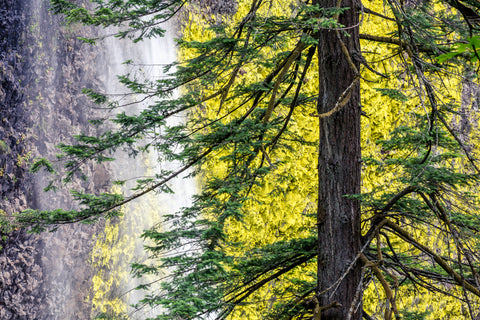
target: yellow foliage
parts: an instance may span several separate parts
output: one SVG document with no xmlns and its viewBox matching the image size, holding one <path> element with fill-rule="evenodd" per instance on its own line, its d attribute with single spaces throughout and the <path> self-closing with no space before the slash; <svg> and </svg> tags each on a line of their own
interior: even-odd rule
<svg viewBox="0 0 480 320">
<path fill-rule="evenodd" d="M 121 290 L 124 289 L 124 282 L 129 276 L 128 267 L 125 262 L 130 260 L 133 256 L 133 252 L 132 243 L 128 237 L 120 233 L 125 227 L 125 220 L 121 217 L 117 219 L 110 219 L 105 222 L 105 226 L 103 233 L 94 236 L 96 241 L 90 257 L 93 268 L 96 272 L 92 280 L 92 289 L 93 293 L 92 302 L 92 318 L 101 313 L 116 316 L 126 314 L 128 305 L 125 298 L 121 298 Z M 119 190 L 111 190 L 114 192 L 119 192 Z"/>
<path fill-rule="evenodd" d="M 281 150 L 271 155 L 272 159 L 279 158 L 285 161 L 274 169 L 274 173 L 266 177 L 263 185 L 253 187 L 251 200 L 247 201 L 243 208 L 245 215 L 242 222 L 228 220 L 228 230 L 229 240 L 243 243 L 243 251 L 293 237 L 307 236 L 307 230 L 313 226 L 316 221 L 304 213 L 314 213 L 316 209 L 317 193 L 317 149 L 313 147 L 292 143 L 290 151 Z M 423 111 L 422 93 L 419 98 L 419 89 L 408 84 L 410 75 L 402 74 L 386 79 L 362 67 L 361 97 L 362 110 L 367 116 L 362 118 L 361 136 L 362 156 L 375 158 L 388 157 L 375 142 L 387 138 L 392 129 L 411 120 L 411 112 Z M 463 319 L 467 313 L 454 298 L 410 286 L 402 286 L 402 289 L 395 292 L 399 309 L 420 312 L 429 312 L 425 319 Z M 364 55 L 372 68 L 380 73 L 391 74 L 401 65 L 410 63 L 405 56 L 398 56 L 388 59 L 382 58 L 393 56 L 393 45 L 375 43 L 371 41 L 361 41 L 362 51 L 369 52 Z M 288 281 L 288 275 L 264 288 L 248 299 L 256 304 L 247 304 L 229 318 L 233 319 L 256 319 L 261 317 L 263 308 L 274 303 L 271 286 L 280 286 Z M 394 174 L 380 174 L 373 169 L 365 167 L 362 173 L 362 192 L 394 190 L 397 186 L 389 184 Z M 372 281 L 364 294 L 364 307 L 372 315 L 381 318 L 386 306 L 385 294 L 378 283 Z M 293 118 L 297 120 L 292 125 L 292 129 L 307 140 L 318 141 L 318 118 L 313 117 L 297 109 Z M 364 14 L 360 32 L 384 36 L 397 27 L 394 21 L 389 21 L 373 15 Z M 206 32 L 202 18 L 190 14 L 190 20 L 183 30 L 185 40 L 203 41 L 215 36 L 210 32 Z M 458 89 L 463 86 L 460 77 L 446 77 L 439 92 L 460 102 L 460 93 Z M 205 176 L 222 176 L 227 165 L 219 160 L 220 155 L 216 154 L 210 158 L 203 168 Z M 425 243 L 438 242 L 438 250 L 445 250 L 452 239 L 439 239 L 434 231 L 426 229 L 415 236 Z M 251 63 L 240 77 L 248 83 L 266 75 L 266 71 Z M 273 14 L 289 14 L 288 1 L 271 1 L 269 6 L 261 7 Z M 231 19 L 238 21 L 247 15 L 251 1 L 241 0 L 238 4 L 238 11 Z M 220 98 L 206 104 L 204 113 L 213 118 L 218 117 Z M 368 8 L 388 16 L 392 15 L 382 1 L 368 1 Z M 383 94 L 377 88 L 387 88 L 399 90 L 406 98 L 395 100 Z M 311 263 L 301 271 L 294 271 L 296 277 L 308 279 L 317 267 Z M 314 93 L 318 84 L 315 74 L 309 74 L 304 87 Z M 411 254 L 419 254 L 419 250 L 396 244 L 397 250 Z M 182 49 L 179 56 L 185 60 L 194 57 L 195 52 Z M 201 95 L 206 96 L 212 92 L 211 88 L 202 88 Z M 242 252 L 237 252 L 232 248 L 226 248 L 230 254 L 241 256 Z M 229 111 L 236 101 L 231 101 L 223 106 Z M 278 175 L 286 175 L 290 178 L 278 180 Z M 217 86 L 221 87 L 228 80 L 220 80 Z M 444 290 L 452 292 L 453 288 L 446 285 Z M 279 108 L 278 112 L 285 112 Z"/>
<path fill-rule="evenodd" d="M 103 232 L 93 236 L 96 241 L 90 256 L 92 266 L 95 271 L 92 283 L 92 318 L 100 314 L 104 314 L 117 319 L 123 319 L 131 310 L 130 305 L 137 302 L 142 293 L 136 291 L 134 297 L 130 297 L 130 291 L 138 285 L 136 279 L 132 279 L 131 268 L 131 263 L 139 261 L 147 262 L 143 248 L 144 243 L 140 236 L 143 231 L 158 222 L 160 211 L 158 195 L 150 194 L 139 201 L 131 202 L 122 208 L 123 215 L 106 220 Z M 148 168 L 150 159 L 144 157 L 141 166 Z M 118 193 L 122 190 L 116 185 L 111 191 Z M 153 280 L 146 275 L 143 280 L 147 282 Z M 145 169 L 145 175 L 151 173 L 149 169 Z M 143 312 L 150 312 L 146 307 Z"/>
</svg>

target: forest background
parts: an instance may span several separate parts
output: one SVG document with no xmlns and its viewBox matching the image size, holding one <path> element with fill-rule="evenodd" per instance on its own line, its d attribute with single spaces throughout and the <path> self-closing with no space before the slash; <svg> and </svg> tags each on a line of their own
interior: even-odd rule
<svg viewBox="0 0 480 320">
<path fill-rule="evenodd" d="M 43 212 L 29 210 L 17 215 L 15 223 L 41 230 L 52 224 L 96 220 L 100 215 L 115 216 L 124 203 L 156 189 L 169 192 L 166 182 L 187 169 L 199 175 L 203 188 L 192 207 L 166 217 L 167 231 L 154 229 L 144 232 L 153 260 L 147 264 L 133 264 L 136 275 L 159 274 L 164 267 L 171 271 L 161 291 L 153 291 L 142 303 L 164 305 L 164 318 L 224 318 L 325 319 L 396 318 L 433 319 L 476 318 L 479 308 L 477 163 L 477 68 L 480 39 L 477 35 L 478 2 L 417 2 L 374 1 L 362 4 L 346 1 L 327 3 L 268 1 L 239 1 L 230 12 L 205 12 L 197 2 L 169 1 L 135 2 L 98 2 L 93 12 L 65 1 L 53 1 L 55 12 L 65 14 L 68 21 L 99 25 L 130 25 L 118 35 L 135 41 L 163 34 L 158 23 L 181 11 L 185 16 L 179 48 L 179 63 L 171 67 L 172 78 L 143 82 L 123 76 L 123 82 L 135 93 L 151 99 L 151 106 L 134 117 L 121 112 L 112 120 L 118 127 L 98 137 L 80 135 L 75 146 L 61 145 L 69 172 L 66 181 L 76 175 L 84 161 L 112 161 L 109 151 L 123 147 L 133 154 L 153 149 L 162 153 L 165 159 L 182 161 L 183 167 L 139 181 L 136 195 L 125 198 L 118 194 L 96 194 L 74 193 L 83 206 L 83 210 Z M 187 114 L 186 125 L 169 126 L 165 119 L 180 113 Z M 321 228 L 325 225 L 342 225 L 347 228 L 335 233 L 334 238 Z M 109 103 L 104 95 L 86 91 L 97 103 Z M 52 166 L 41 159 L 32 170 Z M 183 86 L 182 97 L 173 98 L 172 91 Z M 353 214 L 345 214 L 344 204 Z M 336 255 L 325 257 L 329 249 Z M 145 144 L 145 136 L 154 138 Z"/>
</svg>

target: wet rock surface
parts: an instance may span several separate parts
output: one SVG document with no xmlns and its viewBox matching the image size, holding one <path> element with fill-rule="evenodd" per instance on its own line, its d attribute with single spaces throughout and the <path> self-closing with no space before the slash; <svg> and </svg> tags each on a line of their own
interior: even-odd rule
<svg viewBox="0 0 480 320">
<path fill-rule="evenodd" d="M 181 14 L 178 22 L 181 26 L 188 21 L 188 12 L 201 16 L 203 20 L 213 25 L 220 24 L 223 22 L 222 16 L 234 15 L 238 8 L 238 0 L 195 0 L 191 2 L 195 5 L 191 6 Z"/>
<path fill-rule="evenodd" d="M 27 138 L 23 130 L 29 125 L 25 110 L 20 106 L 23 98 L 21 84 L 22 62 L 20 43 L 25 17 L 20 2 L 12 0 L 0 0 L 0 118 L 0 209 L 10 214 L 21 207 L 25 207 L 27 190 L 25 181 L 27 170 L 25 159 L 28 157 Z"/>
<path fill-rule="evenodd" d="M 41 289 L 42 269 L 37 261 L 35 261 L 37 251 L 36 246 L 38 244 L 37 239 L 31 237 L 22 232 L 17 231 L 12 234 L 2 242 L 3 249 L 0 254 L 0 319 L 4 320 L 15 319 L 39 319 L 39 312 L 42 305 Z"/>
<path fill-rule="evenodd" d="M 238 6 L 238 2 L 235 0 L 203 0 L 205 1 L 200 1 L 200 4 L 209 11 L 210 14 L 233 15 L 236 11 Z"/>
<path fill-rule="evenodd" d="M 20 1 L 10 0 L 0 0 L 0 215 L 7 215 L 27 207 L 31 180 L 28 175 L 27 163 L 29 156 L 29 140 L 25 133 L 30 124 L 26 111 L 22 106 L 23 96 L 22 81 L 23 63 L 21 44 L 22 34 L 25 24 L 25 15 Z M 0 234 L 0 319 L 4 320 L 17 319 L 38 319 L 38 312 L 41 301 L 40 295 L 42 276 L 42 271 L 36 257 L 38 241 L 38 237 L 28 234 L 23 230 L 17 230 L 8 235 Z"/>
<path fill-rule="evenodd" d="M 46 210 L 59 208 L 70 209 L 75 207 L 68 190 L 79 189 L 89 192 L 105 192 L 109 185 L 110 173 L 107 167 L 86 166 L 84 173 L 95 178 L 85 181 L 78 179 L 63 191 L 46 193 L 42 190 L 52 177 L 44 172 L 34 176 L 28 173 L 29 166 L 35 157 L 44 157 L 54 162 L 59 151 L 54 145 L 72 142 L 72 136 L 81 132 L 91 134 L 95 133 L 87 121 L 97 114 L 89 101 L 80 91 L 85 87 L 98 89 L 100 84 L 96 79 L 95 61 L 98 49 L 82 43 L 77 38 L 78 34 L 89 35 L 90 30 L 64 25 L 60 16 L 52 16 L 47 0 L 25 0 L 23 8 L 18 0 L 0 0 L 0 210 L 0 214 L 7 215 L 28 208 Z M 0 319 L 91 319 L 91 281 L 94 271 L 90 263 L 90 253 L 94 244 L 94 235 L 104 228 L 98 224 L 62 226 L 54 233 L 29 234 L 24 230 L 16 230 L 9 234 L 0 234 Z"/>
</svg>

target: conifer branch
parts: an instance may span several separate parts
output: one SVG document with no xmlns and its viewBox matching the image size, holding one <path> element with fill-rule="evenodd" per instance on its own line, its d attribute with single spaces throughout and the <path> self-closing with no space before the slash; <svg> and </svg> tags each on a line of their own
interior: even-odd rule
<svg viewBox="0 0 480 320">
<path fill-rule="evenodd" d="M 286 60 L 282 68 L 279 73 L 275 82 L 271 93 L 271 97 L 263 118 L 264 123 L 268 122 L 272 114 L 275 105 L 276 99 L 276 95 L 281 84 L 283 83 L 284 77 L 293 63 L 300 55 L 305 47 L 306 46 L 301 39 L 292 52 Z"/>
<path fill-rule="evenodd" d="M 362 252 L 360 258 L 366 267 L 371 268 L 376 277 L 381 283 L 387 298 L 391 304 L 391 309 L 385 309 L 384 319 L 388 320 L 392 320 L 392 310 L 397 319 L 400 315 L 399 314 L 398 309 L 396 305 L 396 300 L 392 291 L 388 283 L 379 268 L 376 264 L 371 262 Z"/>
<path fill-rule="evenodd" d="M 463 276 L 459 274 L 451 267 L 448 264 L 442 257 L 437 254 L 432 250 L 426 246 L 421 244 L 412 237 L 406 230 L 402 228 L 394 222 L 387 220 L 385 225 L 393 231 L 400 237 L 420 250 L 425 253 L 432 257 L 440 266 L 446 272 L 455 280 L 458 285 L 463 286 L 470 292 L 480 297 L 480 290 L 465 280 Z"/>
<path fill-rule="evenodd" d="M 292 116 L 294 110 L 297 105 L 301 89 L 305 80 L 305 78 L 311 64 L 314 54 L 315 54 L 316 46 L 311 46 L 307 54 L 306 61 L 295 92 L 294 97 L 289 107 L 289 112 L 286 117 L 284 123 L 282 127 L 275 137 L 273 138 L 269 144 L 272 149 L 274 148 L 280 137 L 286 130 Z"/>
<path fill-rule="evenodd" d="M 391 21 L 395 22 L 396 20 L 394 18 L 390 17 L 387 16 L 374 11 L 366 7 L 361 4 L 360 3 L 361 8 L 365 13 L 374 15 L 379 17 L 385 20 Z"/>
</svg>

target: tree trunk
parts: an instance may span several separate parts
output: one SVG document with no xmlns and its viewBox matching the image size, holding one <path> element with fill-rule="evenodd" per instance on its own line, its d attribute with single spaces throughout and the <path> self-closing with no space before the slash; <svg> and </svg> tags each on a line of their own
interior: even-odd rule
<svg viewBox="0 0 480 320">
<path fill-rule="evenodd" d="M 319 114 L 326 113 L 336 106 L 340 107 L 343 103 L 338 103 L 341 96 L 348 97 L 346 93 L 350 92 L 348 102 L 338 111 L 327 117 L 320 118 L 319 127 L 320 132 L 318 165 L 319 175 L 318 209 L 318 299 L 320 308 L 335 305 L 339 306 L 322 309 L 321 319 L 346 319 L 353 303 L 356 303 L 351 319 L 356 320 L 362 318 L 361 294 L 357 289 L 361 280 L 361 264 L 357 262 L 351 270 L 348 269 L 360 249 L 360 201 L 350 199 L 344 196 L 360 193 L 360 167 L 361 163 L 360 140 L 360 101 L 359 84 L 356 78 L 359 67 L 357 62 L 353 61 L 356 66 L 356 71 L 352 66 L 347 55 L 343 52 L 340 37 L 350 55 L 355 51 L 359 52 L 358 16 L 354 0 L 343 0 L 341 6 L 350 8 L 339 16 L 339 22 L 346 27 L 339 31 L 323 29 L 318 33 L 319 39 L 318 53 L 319 61 L 319 86 L 318 109 Z M 333 8 L 337 6 L 337 0 L 314 0 L 323 8 Z M 351 36 L 346 38 L 345 31 Z"/>
</svg>

